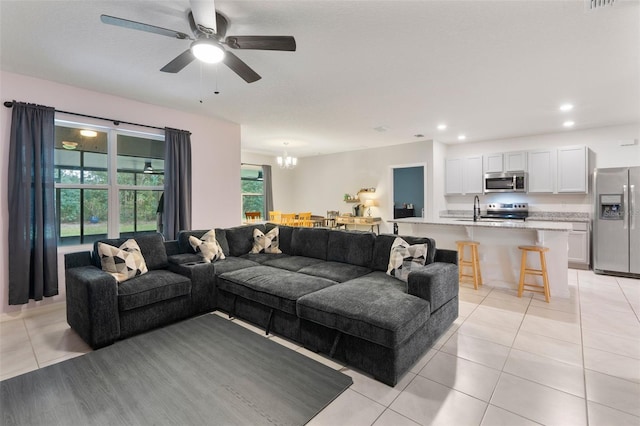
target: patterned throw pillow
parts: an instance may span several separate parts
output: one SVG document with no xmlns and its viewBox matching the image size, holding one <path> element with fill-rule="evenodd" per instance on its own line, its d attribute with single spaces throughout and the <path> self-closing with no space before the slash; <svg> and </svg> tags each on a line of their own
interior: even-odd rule
<svg viewBox="0 0 640 426">
<path fill-rule="evenodd" d="M 387 274 L 403 281 L 407 282 L 409 273 L 419 267 L 424 266 L 428 248 L 426 243 L 422 244 L 410 245 L 401 238 L 397 237 L 394 241 L 391 248 Z"/>
<path fill-rule="evenodd" d="M 283 252 L 279 248 L 279 227 L 275 227 L 265 234 L 257 228 L 253 230 L 253 236 L 254 240 L 253 247 L 250 253 L 261 253 L 278 254 Z"/>
<path fill-rule="evenodd" d="M 129 239 L 119 247 L 112 246 L 104 243 L 98 243 L 97 247 L 101 262 L 102 270 L 110 274 L 120 283 L 137 276 L 144 274 L 148 272 L 147 266 L 138 244 L 134 239 Z"/>
<path fill-rule="evenodd" d="M 189 242 L 195 252 L 201 256 L 207 264 L 219 259 L 225 259 L 224 253 L 215 236 L 215 230 L 213 229 L 203 235 L 201 239 L 199 239 L 194 236 L 189 236 Z"/>
</svg>

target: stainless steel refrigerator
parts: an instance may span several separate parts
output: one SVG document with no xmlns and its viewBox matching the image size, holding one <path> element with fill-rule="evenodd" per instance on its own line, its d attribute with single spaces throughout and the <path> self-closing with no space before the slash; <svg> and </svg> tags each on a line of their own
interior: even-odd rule
<svg viewBox="0 0 640 426">
<path fill-rule="evenodd" d="M 593 248 L 594 256 L 594 271 L 598 273 L 627 274 L 640 274 L 640 206 L 640 167 L 612 168 L 596 169 L 594 173 L 594 190 L 595 200 Z"/>
</svg>

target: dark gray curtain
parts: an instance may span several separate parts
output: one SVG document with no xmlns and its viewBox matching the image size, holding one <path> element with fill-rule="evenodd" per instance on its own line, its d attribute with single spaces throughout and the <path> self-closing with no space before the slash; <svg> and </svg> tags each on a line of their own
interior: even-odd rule
<svg viewBox="0 0 640 426">
<path fill-rule="evenodd" d="M 8 199 L 9 221 L 8 239 L 9 287 L 9 305 L 27 304 L 30 299 L 38 300 L 58 294 L 57 245 L 57 227 L 55 215 L 54 186 L 54 149 L 55 139 L 54 108 L 16 102 L 13 102 L 8 173 Z"/>
<path fill-rule="evenodd" d="M 175 129 L 165 128 L 165 135 L 164 210 L 164 235 L 166 239 L 171 240 L 175 239 L 179 231 L 191 229 L 192 204 L 191 165 L 191 151 L 190 132 Z"/>
<path fill-rule="evenodd" d="M 273 204 L 272 177 L 272 171 L 270 165 L 262 165 L 263 178 L 264 196 L 264 217 L 268 219 L 269 217 L 269 211 L 274 211 Z"/>
</svg>

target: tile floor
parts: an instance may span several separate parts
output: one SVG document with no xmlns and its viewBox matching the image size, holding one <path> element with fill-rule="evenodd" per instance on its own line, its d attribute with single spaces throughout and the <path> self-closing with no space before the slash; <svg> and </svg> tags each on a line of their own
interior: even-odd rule
<svg viewBox="0 0 640 426">
<path fill-rule="evenodd" d="M 478 292 L 463 284 L 460 290 L 460 315 L 454 324 L 394 388 L 378 383 L 368 376 L 276 336 L 269 338 L 343 372 L 353 378 L 354 384 L 311 421 L 310 425 L 537 425 L 640 425 L 640 280 L 596 275 L 588 271 L 569 270 L 570 299 L 553 299 L 549 305 L 536 295 L 518 299 L 514 293 L 485 285 Z M 86 353 L 91 350 L 66 324 L 64 308 L 37 316 L 0 323 L 0 379 L 5 379 Z M 233 321 L 263 335 L 263 331 L 240 320 Z"/>
</svg>

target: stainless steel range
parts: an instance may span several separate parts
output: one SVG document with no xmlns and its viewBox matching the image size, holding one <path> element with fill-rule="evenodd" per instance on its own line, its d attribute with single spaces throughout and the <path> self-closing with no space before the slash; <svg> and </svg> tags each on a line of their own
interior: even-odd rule
<svg viewBox="0 0 640 426">
<path fill-rule="evenodd" d="M 520 220 L 525 220 L 528 216 L 528 203 L 491 203 L 487 205 L 486 214 L 480 216 L 481 218 L 486 219 Z"/>
</svg>

